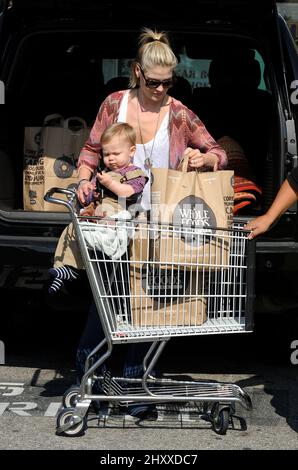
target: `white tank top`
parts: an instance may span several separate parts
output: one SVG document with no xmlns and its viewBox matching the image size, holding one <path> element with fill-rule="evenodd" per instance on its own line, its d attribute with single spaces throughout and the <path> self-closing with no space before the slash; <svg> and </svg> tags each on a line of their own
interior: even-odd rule
<svg viewBox="0 0 298 470">
<path fill-rule="evenodd" d="M 142 144 L 136 144 L 136 151 L 134 155 L 133 164 L 141 168 L 148 176 L 150 178 L 150 169 L 145 168 L 145 159 L 151 155 L 152 164 L 154 168 L 169 168 L 169 135 L 168 131 L 169 117 L 169 112 L 168 111 L 163 120 L 154 139 L 144 144 L 145 148 L 145 152 Z M 124 95 L 121 102 L 119 111 L 118 122 L 126 122 L 129 90 Z M 150 210 L 150 179 L 144 187 L 141 203 L 144 210 Z M 155 143 L 152 150 L 153 141 Z"/>
</svg>

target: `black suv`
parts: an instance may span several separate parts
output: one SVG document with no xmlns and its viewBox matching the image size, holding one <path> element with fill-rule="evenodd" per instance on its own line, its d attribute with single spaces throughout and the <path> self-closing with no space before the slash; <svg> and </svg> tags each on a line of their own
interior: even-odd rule
<svg viewBox="0 0 298 470">
<path fill-rule="evenodd" d="M 69 220 L 68 213 L 24 211 L 23 206 L 23 162 L 24 128 L 41 125 L 45 116 L 60 112 L 64 117 L 81 116 L 91 126 L 101 102 L 109 92 L 126 87 L 130 61 L 135 55 L 137 37 L 142 26 L 154 27 L 168 32 L 180 62 L 177 71 L 179 81 L 171 93 L 196 112 L 216 139 L 228 135 L 240 143 L 255 175 L 257 184 L 262 188 L 262 197 L 258 204 L 248 206 L 237 215 L 236 221 L 244 221 L 263 213 L 270 205 L 278 189 L 288 173 L 297 163 L 298 108 L 297 103 L 298 58 L 296 46 L 284 19 L 278 14 L 275 2 L 271 0 L 254 1 L 250 0 L 206 0 L 194 2 L 186 8 L 166 1 L 154 5 L 149 2 L 124 2 L 80 0 L 1 0 L 0 5 L 0 79 L 5 85 L 5 104 L 1 104 L 0 150 L 0 285 L 3 295 L 9 295 L 10 303 L 19 297 L 11 294 L 18 289 L 30 293 L 32 288 L 40 292 L 39 300 L 45 305 L 56 302 L 46 294 L 47 269 L 51 266 L 55 247 L 60 233 Z M 281 294 L 285 302 L 278 298 L 278 304 L 282 309 L 290 299 L 295 300 L 298 282 L 294 276 L 298 262 L 297 204 L 295 204 L 279 221 L 271 231 L 257 241 L 257 310 L 273 310 L 268 298 L 272 291 Z M 242 66 L 245 58 L 249 61 L 248 68 Z"/>
</svg>

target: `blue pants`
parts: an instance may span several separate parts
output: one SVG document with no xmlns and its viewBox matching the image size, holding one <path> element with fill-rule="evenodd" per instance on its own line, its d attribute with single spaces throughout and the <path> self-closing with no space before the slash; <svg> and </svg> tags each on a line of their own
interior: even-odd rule
<svg viewBox="0 0 298 470">
<path fill-rule="evenodd" d="M 76 357 L 76 363 L 77 379 L 80 382 L 85 372 L 85 361 L 87 357 L 91 352 L 104 338 L 104 334 L 95 303 L 93 300 L 90 307 L 86 324 L 78 346 Z M 129 378 L 138 378 L 143 376 L 143 368 L 142 363 L 145 355 L 152 343 L 145 342 L 140 343 L 132 343 L 128 345 L 128 350 L 126 356 L 124 365 L 123 376 Z M 143 404 L 137 404 L 128 406 L 128 411 L 132 416 L 146 409 L 150 409 L 154 408 L 154 405 Z M 103 364 L 99 373 L 102 374 L 107 370 L 106 364 Z"/>
</svg>

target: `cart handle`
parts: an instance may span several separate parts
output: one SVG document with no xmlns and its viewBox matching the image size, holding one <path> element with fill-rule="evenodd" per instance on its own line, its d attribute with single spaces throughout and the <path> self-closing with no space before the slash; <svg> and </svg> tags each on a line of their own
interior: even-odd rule
<svg viewBox="0 0 298 470">
<path fill-rule="evenodd" d="M 67 207 L 69 211 L 73 213 L 74 212 L 73 201 L 76 195 L 76 192 L 72 190 L 68 189 L 54 187 L 47 191 L 47 192 L 44 196 L 44 200 L 49 203 L 51 203 L 63 205 Z M 67 196 L 70 196 L 70 201 L 66 201 L 60 198 L 54 197 L 52 195 L 56 193 L 63 194 Z"/>
</svg>

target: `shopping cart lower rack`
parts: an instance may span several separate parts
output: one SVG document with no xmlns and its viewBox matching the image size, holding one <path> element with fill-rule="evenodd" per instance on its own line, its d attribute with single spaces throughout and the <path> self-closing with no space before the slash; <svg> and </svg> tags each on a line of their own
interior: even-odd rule
<svg viewBox="0 0 298 470">
<path fill-rule="evenodd" d="M 208 414 L 214 430 L 221 435 L 226 433 L 237 403 L 250 411 L 252 405 L 249 395 L 235 384 L 194 381 L 180 381 L 153 377 L 152 372 L 167 342 L 173 337 L 249 332 L 253 330 L 254 272 L 255 243 L 247 239 L 247 232 L 240 227 L 230 229 L 190 227 L 148 222 L 139 218 L 121 220 L 121 213 L 115 219 L 83 218 L 76 214 L 74 192 L 53 187 L 44 198 L 49 202 L 66 205 L 70 212 L 76 235 L 101 322 L 105 337 L 86 359 L 85 372 L 79 387 L 72 387 L 64 394 L 63 407 L 57 418 L 57 433 L 75 437 L 83 433 L 87 424 L 87 412 L 92 401 L 109 402 L 124 405 L 135 403 L 195 403 L 204 415 Z M 152 344 L 143 361 L 143 377 L 138 379 L 97 375 L 99 369 L 111 354 L 114 344 L 152 341 Z M 56 192 L 71 196 L 69 201 L 53 197 Z M 95 382 L 101 393 L 93 394 Z"/>
</svg>

